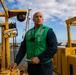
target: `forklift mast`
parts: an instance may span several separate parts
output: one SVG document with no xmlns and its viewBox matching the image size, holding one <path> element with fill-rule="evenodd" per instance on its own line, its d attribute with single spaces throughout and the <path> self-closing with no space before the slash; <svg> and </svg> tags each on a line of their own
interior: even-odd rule
<svg viewBox="0 0 76 75">
<path fill-rule="evenodd" d="M 8 10 L 8 9 L 5 4 L 4 0 L 0 0 L 0 4 L 1 4 L 4 10 L 4 12 L 0 12 L 0 17 L 4 17 L 5 21 L 6 22 L 0 22 L 1 34 L 1 41 L 2 45 L 1 43 L 0 54 L 0 75 L 5 75 L 7 74 L 2 74 L 3 72 L 7 70 L 10 65 L 10 45 L 9 38 L 10 38 L 14 37 L 18 35 L 16 27 L 12 28 L 12 25 L 16 25 L 14 24 L 9 24 L 8 19 L 16 16 L 18 20 L 18 21 L 23 22 L 25 20 L 27 12 L 27 10 Z M 7 75 L 9 75 L 8 73 Z M 9 26 L 10 26 L 10 27 L 9 28 Z M 11 75 L 12 75 L 12 74 L 11 73 Z M 16 74 L 15 73 L 15 75 L 16 75 Z"/>
<path fill-rule="evenodd" d="M 68 47 L 72 47 L 72 42 L 71 35 L 71 31 L 70 27 L 72 26 L 76 26 L 76 17 L 72 17 L 74 18 L 71 18 L 67 20 L 66 19 L 67 29 L 68 41 Z"/>
</svg>

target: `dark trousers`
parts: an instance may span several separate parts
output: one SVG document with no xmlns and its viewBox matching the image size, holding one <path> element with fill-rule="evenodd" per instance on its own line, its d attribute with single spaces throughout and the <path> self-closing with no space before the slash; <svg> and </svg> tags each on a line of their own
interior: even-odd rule
<svg viewBox="0 0 76 75">
<path fill-rule="evenodd" d="M 52 62 L 44 64 L 28 64 L 28 71 L 29 75 L 53 75 L 52 66 Z"/>
</svg>

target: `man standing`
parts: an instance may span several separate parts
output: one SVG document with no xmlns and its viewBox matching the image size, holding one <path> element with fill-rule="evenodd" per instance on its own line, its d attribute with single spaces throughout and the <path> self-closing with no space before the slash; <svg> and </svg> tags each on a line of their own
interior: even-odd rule
<svg viewBox="0 0 76 75">
<path fill-rule="evenodd" d="M 28 71 L 29 75 L 53 75 L 52 66 L 52 59 L 54 55 L 57 51 L 57 41 L 56 36 L 53 30 L 49 27 L 43 25 L 43 16 L 41 12 L 37 12 L 33 15 L 34 27 L 27 31 L 27 32 L 24 39 L 21 44 L 20 48 L 15 60 L 15 64 L 14 62 L 10 67 L 11 70 L 15 69 L 17 66 L 21 61 L 26 53 L 27 53 L 27 57 L 26 58 L 30 60 L 28 63 Z"/>
</svg>

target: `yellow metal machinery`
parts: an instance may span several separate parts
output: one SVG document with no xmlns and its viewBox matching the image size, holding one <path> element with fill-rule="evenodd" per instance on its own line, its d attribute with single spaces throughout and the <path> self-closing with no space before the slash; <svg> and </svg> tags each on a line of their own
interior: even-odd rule
<svg viewBox="0 0 76 75">
<path fill-rule="evenodd" d="M 0 75 L 21 75 L 20 70 L 19 69 L 24 68 L 27 70 L 28 69 L 24 66 L 18 67 L 20 68 L 13 71 L 12 73 L 8 68 L 10 65 L 10 47 L 9 38 L 17 36 L 17 29 L 15 28 L 9 28 L 9 26 L 8 19 L 16 16 L 18 20 L 22 22 L 23 21 L 25 20 L 25 15 L 26 17 L 27 10 L 9 10 L 7 9 L 5 4 L 4 1 L 5 0 L 0 0 L 0 2 L 4 10 L 4 12 L 0 12 L 0 17 L 4 17 L 5 18 L 5 22 L 0 22 L 0 26 L 2 31 L 1 30 L 2 34 L 2 38 L 1 36 L 2 40 L 1 38 L 2 42 L 2 43 L 0 47 Z M 24 75 L 28 75 L 27 71 L 26 73 L 25 71 Z"/>
<path fill-rule="evenodd" d="M 54 55 L 53 62 L 53 70 L 55 75 L 76 75 L 76 47 L 72 47 L 72 42 L 75 42 L 76 44 L 76 41 L 72 41 L 71 37 L 71 33 L 70 30 L 71 32 L 70 27 L 72 26 L 76 26 L 76 17 L 72 17 L 74 18 L 71 18 L 67 20 L 66 19 L 67 29 L 68 41 L 67 45 L 68 43 L 67 47 L 58 48 L 58 52 Z"/>
</svg>

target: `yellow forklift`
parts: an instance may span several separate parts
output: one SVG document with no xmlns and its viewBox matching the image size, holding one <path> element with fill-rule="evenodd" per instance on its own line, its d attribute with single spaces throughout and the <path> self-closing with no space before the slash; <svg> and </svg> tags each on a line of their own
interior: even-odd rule
<svg viewBox="0 0 76 75">
<path fill-rule="evenodd" d="M 76 45 L 76 41 L 72 40 L 71 35 L 71 26 L 76 26 L 76 17 L 72 17 L 74 18 L 71 18 L 67 20 L 66 19 L 67 31 L 68 41 L 66 46 L 64 47 L 58 48 L 58 52 L 54 55 L 53 62 L 53 70 L 55 75 L 76 75 L 76 46 L 72 46 L 74 45 L 71 43 L 75 43 Z"/>
<path fill-rule="evenodd" d="M 10 44 L 9 39 L 17 36 L 18 34 L 17 29 L 15 23 L 11 23 L 10 25 L 8 20 L 10 19 L 8 18 L 17 17 L 18 21 L 23 22 L 25 20 L 27 12 L 27 10 L 8 10 L 5 4 L 4 0 L 0 0 L 0 5 L 1 3 L 3 10 L 4 8 L 4 12 L 0 12 L 0 17 L 4 17 L 5 21 L 6 22 L 0 22 L 1 34 L 1 38 L 0 53 L 0 75 L 21 75 L 25 74 L 23 75 L 28 75 L 27 71 L 27 67 L 22 65 L 23 66 L 19 66 L 18 69 L 14 70 L 13 72 L 8 69 L 8 68 L 10 65 Z M 25 69 L 23 74 L 22 74 L 20 70 L 22 69 L 23 67 Z"/>
</svg>

